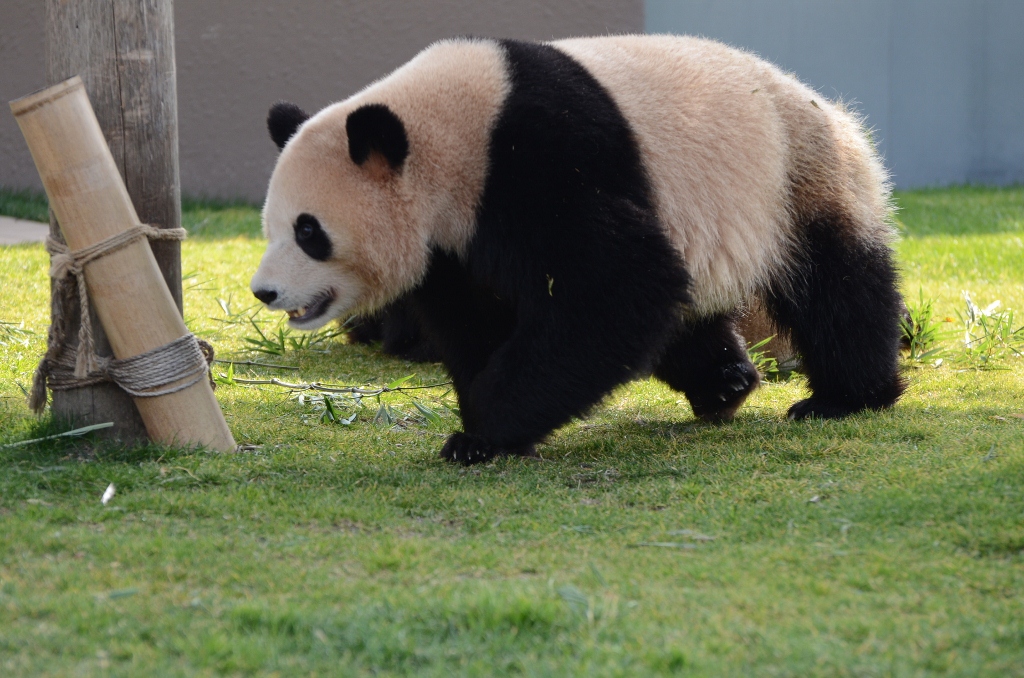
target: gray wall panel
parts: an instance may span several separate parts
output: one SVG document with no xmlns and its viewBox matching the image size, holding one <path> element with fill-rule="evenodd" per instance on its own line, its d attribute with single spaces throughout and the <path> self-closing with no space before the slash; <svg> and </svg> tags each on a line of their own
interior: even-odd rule
<svg viewBox="0 0 1024 678">
<path fill-rule="evenodd" d="M 983 70 L 979 53 L 972 48 L 982 20 L 973 5 L 955 0 L 907 0 L 895 3 L 891 101 L 892 123 L 889 132 L 890 159 L 899 185 L 921 185 L 967 181 L 968 168 L 974 160 L 972 155 L 983 133 L 979 126 L 983 116 L 979 115 L 973 99 Z"/>
<path fill-rule="evenodd" d="M 18 0 L 18 7 L 14 7 L 10 0 L 2 0 L 0 7 L 0 186 L 17 187 L 29 187 L 41 191 L 42 187 L 32 163 L 30 153 L 6 102 L 41 88 L 45 84 L 44 53 L 44 3 L 40 0 Z"/>
<path fill-rule="evenodd" d="M 988 3 L 987 84 L 984 108 L 987 118 L 985 142 L 982 157 L 975 170 L 975 182 L 1024 183 L 1024 3 L 1019 0 L 994 0 Z"/>
<path fill-rule="evenodd" d="M 646 0 L 646 29 L 650 32 L 671 32 L 703 35 L 749 49 L 792 72 L 827 96 L 851 101 L 864 114 L 898 186 L 905 187 L 971 182 L 1006 184 L 1024 180 L 1024 0 L 864 0 L 839 2 L 820 0 Z"/>
</svg>

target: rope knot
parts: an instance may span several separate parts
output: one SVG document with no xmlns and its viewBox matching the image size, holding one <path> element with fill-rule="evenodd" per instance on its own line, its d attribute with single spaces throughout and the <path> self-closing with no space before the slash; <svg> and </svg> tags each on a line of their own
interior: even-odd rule
<svg viewBox="0 0 1024 678">
<path fill-rule="evenodd" d="M 50 276 L 57 284 L 51 299 L 51 322 L 46 353 L 37 367 L 28 401 L 31 409 L 39 414 L 45 408 L 47 384 L 53 390 L 65 390 L 112 381 L 134 397 L 151 397 L 175 392 L 188 388 L 208 373 L 214 349 L 190 333 L 168 344 L 124 360 L 113 360 L 95 354 L 84 269 L 88 263 L 121 249 L 141 238 L 182 241 L 186 236 L 184 229 L 158 229 L 146 224 L 137 225 L 85 248 L 73 251 L 64 243 L 53 237 L 47 237 L 46 248 L 51 256 Z M 65 307 L 73 293 L 77 293 L 80 312 L 80 323 L 75 356 L 70 359 L 63 355 L 67 337 Z"/>
<path fill-rule="evenodd" d="M 77 264 L 69 252 L 60 252 L 54 253 L 51 249 L 48 244 L 47 248 L 51 253 L 51 263 L 49 273 L 50 277 L 56 280 L 60 281 L 70 275 L 79 276 L 83 270 Z"/>
</svg>

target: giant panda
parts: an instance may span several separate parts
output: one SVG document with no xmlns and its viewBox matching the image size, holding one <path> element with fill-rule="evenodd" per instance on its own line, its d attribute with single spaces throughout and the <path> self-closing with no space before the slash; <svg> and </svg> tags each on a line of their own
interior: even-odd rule
<svg viewBox="0 0 1024 678">
<path fill-rule="evenodd" d="M 760 380 L 735 329 L 738 307 L 756 299 L 801 352 L 811 394 L 789 408 L 789 419 L 833 418 L 894 405 L 905 387 L 898 370 L 899 308 L 887 175 L 858 118 L 760 58 L 712 41 L 688 37 L 626 35 L 540 43 L 470 38 L 439 41 L 385 78 L 310 117 L 291 103 L 272 107 L 267 125 L 281 152 L 271 177 L 262 217 L 269 244 L 251 284 L 254 295 L 272 309 L 286 311 L 294 328 L 313 329 L 342 316 L 371 312 L 404 295 L 454 381 L 464 429 L 448 437 L 440 456 L 469 465 L 501 455 L 529 455 L 550 432 L 591 409 L 616 385 L 650 374 L 685 394 L 700 419 L 727 422 Z"/>
</svg>

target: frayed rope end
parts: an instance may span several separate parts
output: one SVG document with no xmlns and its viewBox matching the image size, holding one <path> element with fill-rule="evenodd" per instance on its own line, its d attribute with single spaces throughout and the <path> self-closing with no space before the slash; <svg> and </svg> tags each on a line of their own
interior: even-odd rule
<svg viewBox="0 0 1024 678">
<path fill-rule="evenodd" d="M 48 360 L 44 358 L 37 367 L 33 379 L 32 387 L 28 395 L 28 406 L 36 415 L 40 415 L 44 412 L 47 402 L 47 376 L 50 369 Z"/>
</svg>

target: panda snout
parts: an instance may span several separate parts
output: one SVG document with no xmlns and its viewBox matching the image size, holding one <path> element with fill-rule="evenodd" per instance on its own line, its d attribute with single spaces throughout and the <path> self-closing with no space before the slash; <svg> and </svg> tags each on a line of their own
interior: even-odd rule
<svg viewBox="0 0 1024 678">
<path fill-rule="evenodd" d="M 254 289 L 253 292 L 254 296 L 260 301 L 268 305 L 274 302 L 278 298 L 278 293 L 274 290 L 260 288 L 262 289 Z"/>
</svg>

